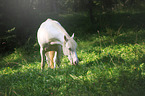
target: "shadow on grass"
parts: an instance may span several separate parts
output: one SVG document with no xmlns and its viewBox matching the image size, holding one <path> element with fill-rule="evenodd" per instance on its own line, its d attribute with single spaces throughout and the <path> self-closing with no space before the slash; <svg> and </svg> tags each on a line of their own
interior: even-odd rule
<svg viewBox="0 0 145 96">
<path fill-rule="evenodd" d="M 143 43 L 145 41 L 145 37 L 144 34 L 145 36 L 145 31 L 141 29 L 141 30 L 133 32 L 127 33 L 125 34 L 127 35 L 118 36 L 115 40 L 117 45 L 118 44 L 130 44 Z"/>
</svg>

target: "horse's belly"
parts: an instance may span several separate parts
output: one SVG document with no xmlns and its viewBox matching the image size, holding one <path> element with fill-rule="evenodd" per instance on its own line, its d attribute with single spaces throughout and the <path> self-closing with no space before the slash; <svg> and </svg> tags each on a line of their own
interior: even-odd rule
<svg viewBox="0 0 145 96">
<path fill-rule="evenodd" d="M 45 49 L 45 51 L 58 51 L 61 46 L 62 45 L 49 45 L 51 46 L 46 46 Z"/>
</svg>

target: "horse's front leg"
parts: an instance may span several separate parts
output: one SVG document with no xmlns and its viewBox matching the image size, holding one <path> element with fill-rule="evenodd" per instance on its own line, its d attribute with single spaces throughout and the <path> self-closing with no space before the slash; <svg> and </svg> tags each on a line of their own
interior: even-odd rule
<svg viewBox="0 0 145 96">
<path fill-rule="evenodd" d="M 44 48 L 41 47 L 40 49 L 41 59 L 41 71 L 43 71 L 45 64 L 45 52 Z"/>
<path fill-rule="evenodd" d="M 61 57 L 61 46 L 58 46 L 57 54 L 56 58 L 57 58 L 56 62 L 57 61 L 58 68 L 60 66 L 61 60 L 60 61 Z"/>
</svg>

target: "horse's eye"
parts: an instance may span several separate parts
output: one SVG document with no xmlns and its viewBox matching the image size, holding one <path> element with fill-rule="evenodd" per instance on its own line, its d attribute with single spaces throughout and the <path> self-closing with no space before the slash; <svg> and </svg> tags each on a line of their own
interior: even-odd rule
<svg viewBox="0 0 145 96">
<path fill-rule="evenodd" d="M 68 49 L 71 51 L 71 48 Z"/>
</svg>

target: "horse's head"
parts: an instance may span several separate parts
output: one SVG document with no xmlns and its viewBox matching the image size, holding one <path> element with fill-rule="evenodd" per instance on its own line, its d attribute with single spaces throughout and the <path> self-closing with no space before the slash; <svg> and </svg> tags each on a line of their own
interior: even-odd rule
<svg viewBox="0 0 145 96">
<path fill-rule="evenodd" d="M 73 33 L 72 37 L 68 38 L 65 36 L 64 35 L 64 40 L 63 51 L 64 55 L 67 55 L 69 60 L 70 60 L 71 64 L 77 65 L 79 61 L 77 55 L 76 51 L 77 45 L 77 44 L 73 38 L 74 38 L 74 34 Z"/>
</svg>

